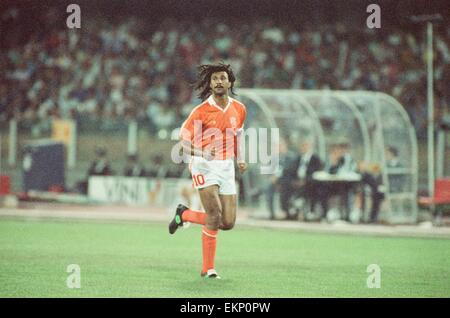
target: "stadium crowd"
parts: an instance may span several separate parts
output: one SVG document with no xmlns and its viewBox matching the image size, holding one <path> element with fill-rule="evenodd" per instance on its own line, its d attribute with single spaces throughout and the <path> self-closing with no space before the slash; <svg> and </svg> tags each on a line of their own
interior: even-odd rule
<svg viewBox="0 0 450 318">
<path fill-rule="evenodd" d="M 97 19 L 83 21 L 83 27 L 77 30 L 54 28 L 49 16 L 47 24 L 28 33 L 26 38 L 14 31 L 15 21 L 20 13 L 12 9 L 2 15 L 2 27 L 9 28 L 7 35 L 2 36 L 2 49 L 0 59 L 0 121 L 14 117 L 30 121 L 41 121 L 52 117 L 99 118 L 105 121 L 135 118 L 148 123 L 153 132 L 177 127 L 198 101 L 190 84 L 195 81 L 197 64 L 222 60 L 232 64 L 239 82 L 238 87 L 364 90 L 383 91 L 395 97 L 405 106 L 420 137 L 425 135 L 426 119 L 426 83 L 424 34 L 400 29 L 390 33 L 366 28 L 352 29 L 343 24 L 298 27 L 262 19 L 233 24 L 217 23 L 209 18 L 196 23 L 168 19 L 156 27 L 146 25 L 144 20 L 129 17 L 118 24 Z M 446 86 L 450 81 L 450 27 L 439 29 L 435 37 L 436 118 L 440 118 L 443 111 L 448 110 L 450 103 L 450 91 Z"/>
</svg>

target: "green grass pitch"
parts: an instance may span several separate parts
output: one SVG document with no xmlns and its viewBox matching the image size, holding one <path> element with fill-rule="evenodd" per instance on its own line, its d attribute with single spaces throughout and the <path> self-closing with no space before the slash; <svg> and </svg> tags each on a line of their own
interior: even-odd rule
<svg viewBox="0 0 450 318">
<path fill-rule="evenodd" d="M 75 222 L 44 220 L 27 221 L 18 219 L 0 219 L 0 297 L 227 297 L 450 297 L 450 240 L 323 234 L 294 231 L 244 227 L 238 226 L 230 232 L 219 232 L 216 267 L 223 280 L 208 280 L 200 278 L 201 260 L 201 231 L 199 226 L 193 225 L 185 230 L 181 229 L 174 236 L 168 235 L 166 224 L 105 223 L 82 221 Z M 66 285 L 67 277 L 71 274 L 66 271 L 68 264 L 79 264 L 81 271 L 81 289 L 69 289 Z M 381 269 L 381 288 L 368 288 L 366 283 L 369 275 L 366 271 L 369 264 L 378 264 Z"/>
</svg>

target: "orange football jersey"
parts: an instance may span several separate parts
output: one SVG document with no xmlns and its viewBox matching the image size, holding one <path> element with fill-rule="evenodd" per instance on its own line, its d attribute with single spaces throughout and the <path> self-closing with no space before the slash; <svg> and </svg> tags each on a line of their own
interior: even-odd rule
<svg viewBox="0 0 450 318">
<path fill-rule="evenodd" d="M 245 105 L 230 97 L 227 106 L 223 109 L 219 107 L 211 96 L 201 104 L 194 108 L 184 123 L 181 128 L 180 137 L 184 140 L 190 141 L 195 147 L 204 149 L 210 147 L 215 148 L 215 160 L 223 160 L 235 157 L 236 139 L 238 131 L 243 128 L 246 117 L 246 109 Z"/>
</svg>

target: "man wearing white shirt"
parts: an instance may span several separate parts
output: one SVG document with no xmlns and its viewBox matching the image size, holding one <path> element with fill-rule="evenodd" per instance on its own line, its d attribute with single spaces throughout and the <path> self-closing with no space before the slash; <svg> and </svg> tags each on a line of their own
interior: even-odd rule
<svg viewBox="0 0 450 318">
<path fill-rule="evenodd" d="M 332 146 L 330 153 L 330 162 L 327 169 L 329 173 L 343 176 L 356 173 L 357 167 L 356 163 L 350 153 L 350 143 L 346 141 L 343 141 L 338 144 Z M 350 209 L 350 193 L 352 190 L 353 185 L 350 183 L 342 183 L 338 184 L 332 184 L 323 189 L 326 194 L 322 200 L 323 202 L 324 210 L 328 208 L 328 202 L 329 198 L 335 195 L 340 196 L 340 208 L 344 220 L 349 221 Z M 326 217 L 326 211 L 325 214 L 321 217 Z"/>
</svg>

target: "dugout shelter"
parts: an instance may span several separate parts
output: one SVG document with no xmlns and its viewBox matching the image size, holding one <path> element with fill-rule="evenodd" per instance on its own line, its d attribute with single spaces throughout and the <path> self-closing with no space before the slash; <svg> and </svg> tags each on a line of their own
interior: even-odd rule
<svg viewBox="0 0 450 318">
<path fill-rule="evenodd" d="M 298 142 L 305 137 L 314 139 L 315 151 L 325 163 L 327 159 L 327 149 L 335 138 L 340 137 L 349 141 L 353 158 L 358 162 L 364 161 L 378 164 L 381 170 L 383 184 L 385 191 L 385 198 L 379 215 L 380 219 L 392 224 L 401 224 L 416 223 L 417 218 L 418 159 L 416 134 L 404 107 L 394 98 L 382 92 L 356 91 L 309 90 L 255 89 L 239 89 L 237 98 L 247 106 L 247 119 L 246 128 L 252 127 L 279 128 L 280 136 L 287 136 L 291 141 Z M 250 174 L 242 176 L 244 188 L 252 189 L 263 183 L 268 177 L 257 172 L 257 165 L 250 165 Z M 387 147 L 394 147 L 398 152 L 400 166 L 393 168 L 387 165 L 386 151 Z"/>
</svg>

